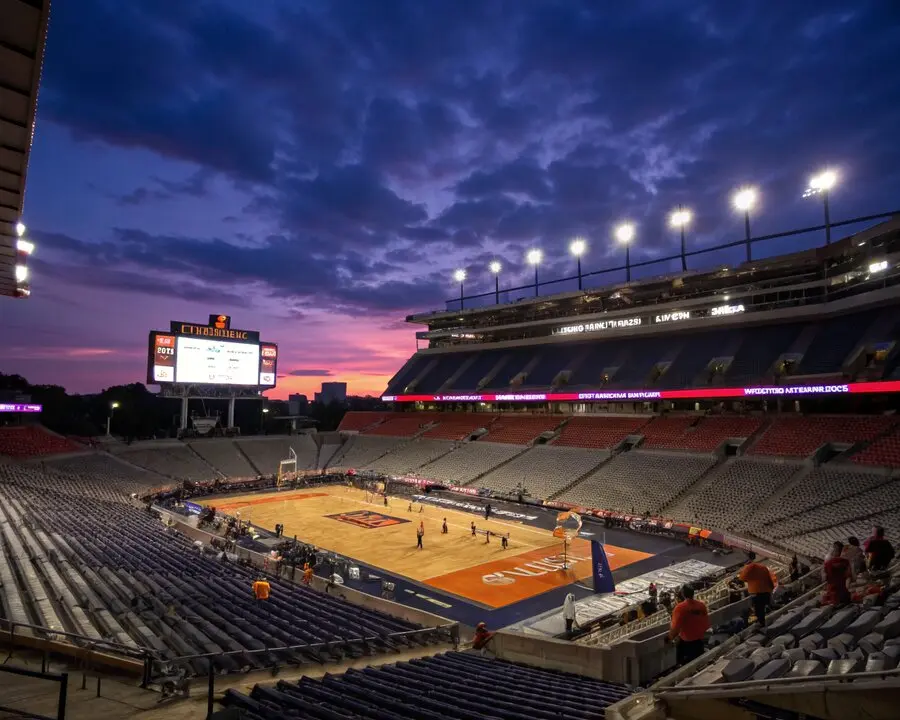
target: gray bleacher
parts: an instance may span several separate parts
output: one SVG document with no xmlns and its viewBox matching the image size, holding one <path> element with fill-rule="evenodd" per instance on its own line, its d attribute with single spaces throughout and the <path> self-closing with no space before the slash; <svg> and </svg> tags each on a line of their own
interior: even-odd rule
<svg viewBox="0 0 900 720">
<path fill-rule="evenodd" d="M 140 467 L 121 461 L 115 456 L 104 453 L 92 453 L 61 459 L 48 459 L 42 462 L 44 467 L 55 472 L 89 476 L 95 480 L 102 481 L 124 493 L 139 492 L 146 489 L 167 484 L 168 478 Z"/>
<path fill-rule="evenodd" d="M 463 444 L 455 450 L 440 458 L 419 468 L 416 472 L 423 477 L 459 485 L 465 484 L 494 467 L 509 460 L 526 449 L 524 446 L 478 441 Z"/>
<path fill-rule="evenodd" d="M 625 512 L 656 512 L 694 482 L 715 464 L 715 458 L 709 455 L 647 451 L 637 451 L 622 453 L 557 498 L 562 501 Z"/>
<path fill-rule="evenodd" d="M 708 527 L 720 530 L 727 530 L 745 521 L 754 510 L 760 507 L 797 472 L 802 468 L 802 464 L 758 459 L 737 458 L 729 460 L 709 477 L 697 492 L 686 495 L 665 510 L 666 516 L 689 522 L 701 521 Z"/>
<path fill-rule="evenodd" d="M 187 446 L 179 444 L 167 444 L 163 446 L 140 448 L 127 448 L 118 455 L 128 462 L 172 479 L 181 480 L 204 481 L 218 478 L 218 473 Z"/>
<path fill-rule="evenodd" d="M 342 447 L 329 462 L 329 467 L 354 468 L 361 468 L 371 463 L 384 454 L 407 441 L 402 438 L 375 436 L 366 436 L 357 434 L 349 437 Z"/>
<path fill-rule="evenodd" d="M 365 468 L 390 475 L 399 475 L 413 471 L 452 450 L 456 444 L 452 441 L 444 440 L 432 440 L 419 438 L 400 445 L 384 456 L 366 465 Z"/>
<path fill-rule="evenodd" d="M 278 473 L 279 461 L 289 458 L 291 447 L 297 453 L 297 470 L 315 469 L 317 464 L 318 448 L 312 434 L 301 434 L 291 436 L 246 437 L 237 441 L 240 447 L 262 474 Z"/>
<path fill-rule="evenodd" d="M 231 478 L 254 477 L 258 474 L 238 448 L 233 440 L 224 438 L 198 440 L 190 443 L 192 449 L 225 476 Z"/>
<path fill-rule="evenodd" d="M 551 497 L 608 458 L 610 453 L 601 450 L 545 446 L 535 446 L 506 464 L 486 474 L 475 482 L 476 486 L 488 488 L 499 493 L 511 493 L 520 483 L 533 497 L 544 499 Z"/>
</svg>

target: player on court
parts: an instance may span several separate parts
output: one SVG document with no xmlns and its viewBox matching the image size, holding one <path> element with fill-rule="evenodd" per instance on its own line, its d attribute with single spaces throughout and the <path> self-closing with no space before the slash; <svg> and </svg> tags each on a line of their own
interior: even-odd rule
<svg viewBox="0 0 900 720">
<path fill-rule="evenodd" d="M 425 531 L 424 528 L 424 521 L 422 521 L 417 529 L 417 549 L 423 549 L 423 539 Z"/>
</svg>

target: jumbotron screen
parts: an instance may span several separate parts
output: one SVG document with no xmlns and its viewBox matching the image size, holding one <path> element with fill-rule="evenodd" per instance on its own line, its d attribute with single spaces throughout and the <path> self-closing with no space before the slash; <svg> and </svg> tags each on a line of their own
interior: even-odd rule
<svg viewBox="0 0 900 720">
<path fill-rule="evenodd" d="M 259 341 L 259 332 L 231 329 L 229 316 L 211 315 L 208 326 L 191 323 L 171 322 L 170 332 L 154 331 L 150 332 L 148 382 L 152 384 L 194 384 L 275 387 L 276 383 L 278 350 L 276 344 Z"/>
</svg>

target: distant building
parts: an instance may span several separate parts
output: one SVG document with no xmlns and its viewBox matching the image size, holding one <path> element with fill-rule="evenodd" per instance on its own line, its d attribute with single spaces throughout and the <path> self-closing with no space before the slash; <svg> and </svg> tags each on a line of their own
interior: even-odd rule
<svg viewBox="0 0 900 720">
<path fill-rule="evenodd" d="M 308 401 L 307 396 L 302 394 L 290 394 L 288 400 L 288 414 L 292 416 L 301 415 L 307 413 Z"/>
<path fill-rule="evenodd" d="M 347 384 L 340 382 L 323 382 L 321 386 L 321 392 L 315 393 L 315 402 L 323 404 L 329 404 L 333 402 L 345 403 L 347 398 Z"/>
</svg>

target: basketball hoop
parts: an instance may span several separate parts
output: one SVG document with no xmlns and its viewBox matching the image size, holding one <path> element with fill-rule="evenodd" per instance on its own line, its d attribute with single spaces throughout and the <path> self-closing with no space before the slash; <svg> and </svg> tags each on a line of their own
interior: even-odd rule
<svg viewBox="0 0 900 720">
<path fill-rule="evenodd" d="M 564 557 L 562 570 L 564 571 L 569 569 L 567 558 L 567 552 L 568 544 L 578 536 L 582 526 L 582 520 L 581 516 L 573 511 L 564 511 L 557 514 L 556 526 L 553 532 L 553 536 L 562 540 L 564 548 L 563 555 Z"/>
</svg>

